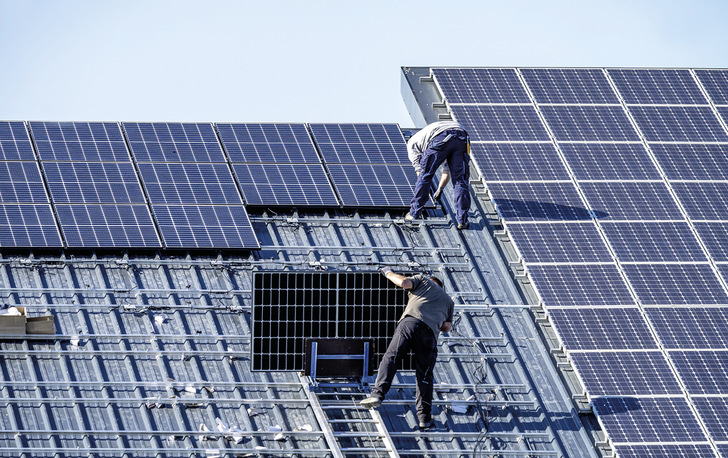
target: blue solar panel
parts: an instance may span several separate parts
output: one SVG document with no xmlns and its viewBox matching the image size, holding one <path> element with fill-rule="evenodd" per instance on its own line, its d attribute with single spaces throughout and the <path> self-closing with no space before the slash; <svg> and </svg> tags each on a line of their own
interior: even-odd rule
<svg viewBox="0 0 728 458">
<path fill-rule="evenodd" d="M 217 128 L 225 150 L 231 162 L 260 163 L 321 163 L 305 124 L 216 124 Z"/>
<path fill-rule="evenodd" d="M 706 144 L 653 144 L 649 146 L 669 180 L 728 180 L 728 145 Z"/>
<path fill-rule="evenodd" d="M 611 182 L 601 182 L 597 183 L 581 182 L 580 185 L 589 204 L 601 219 L 616 220 L 684 220 L 683 216 L 665 184 L 660 182 L 627 182 L 623 183 Z"/>
<path fill-rule="evenodd" d="M 138 166 L 150 200 L 152 204 L 220 204 L 239 205 L 243 203 L 228 165 L 221 163 L 140 163 Z"/>
<path fill-rule="evenodd" d="M 711 437 L 716 441 L 728 441 L 728 424 L 725 420 L 728 416 L 728 399 L 721 397 L 693 397 L 692 401 L 698 412 L 699 417 L 701 417 Z M 725 448 L 721 453 L 725 453 Z"/>
<path fill-rule="evenodd" d="M 639 137 L 622 107 L 616 106 L 542 106 L 541 109 L 547 124 L 553 133 L 557 141 L 563 142 L 572 141 L 595 141 L 599 142 L 622 141 L 640 141 Z"/>
<path fill-rule="evenodd" d="M 0 124 L 0 159 L 5 160 L 16 160 L 35 161 L 35 155 L 24 122 L 14 122 L 2 121 Z"/>
<path fill-rule="evenodd" d="M 162 247 L 148 208 L 145 204 L 137 205 L 74 205 L 56 204 L 57 212 L 68 247 Z"/>
<path fill-rule="evenodd" d="M 273 205 L 294 206 L 298 205 L 321 206 L 338 206 L 338 202 L 324 169 L 321 164 L 234 164 L 233 168 L 243 191 L 246 204 L 251 205 Z"/>
<path fill-rule="evenodd" d="M 685 398 L 617 398 L 610 397 L 593 399 L 593 404 L 598 418 L 607 431 L 612 441 L 619 443 L 699 442 L 707 440 L 698 421 L 694 415 Z"/>
<path fill-rule="evenodd" d="M 669 308 L 650 308 L 646 309 L 647 316 L 657 333 L 664 347 L 670 349 L 719 348 L 728 349 L 728 308 L 715 307 Z"/>
<path fill-rule="evenodd" d="M 679 375 L 690 394 L 711 395 L 719 395 L 728 394 L 728 352 L 722 351 L 671 351 L 669 354 Z"/>
<path fill-rule="evenodd" d="M 592 396 L 616 396 L 681 394 L 682 390 L 666 359 L 660 351 L 640 352 L 611 352 L 587 353 L 571 352 L 569 356 L 587 391 Z"/>
<path fill-rule="evenodd" d="M 49 161 L 127 162 L 131 159 L 118 123 L 86 122 L 30 122 L 33 139 L 38 149 L 40 160 Z"/>
<path fill-rule="evenodd" d="M 708 94 L 712 102 L 718 105 L 728 105 L 728 70 L 718 69 L 707 69 L 705 70 L 695 70 L 696 75 Z"/>
<path fill-rule="evenodd" d="M 528 271 L 546 307 L 559 306 L 590 306 L 631 305 L 635 303 L 623 279 L 614 265 L 529 265 Z"/>
<path fill-rule="evenodd" d="M 705 183 L 685 182 L 686 183 L 672 182 L 671 185 L 691 220 L 706 220 L 711 221 L 728 220 L 728 182 Z"/>
<path fill-rule="evenodd" d="M 335 186 L 342 200 L 344 206 L 357 207 L 408 207 L 414 194 L 414 187 L 416 180 L 416 175 L 414 169 L 411 165 L 404 165 L 334 164 L 329 164 L 328 168 Z"/>
<path fill-rule="evenodd" d="M 639 309 L 635 308 L 611 308 L 585 309 L 579 308 L 559 309 L 551 308 L 548 312 L 552 323 L 565 346 L 571 350 L 587 350 L 654 349 L 658 348 L 652 332 Z"/>
<path fill-rule="evenodd" d="M 170 248 L 229 248 L 258 249 L 259 245 L 244 206 L 203 206 L 181 205 L 152 205 L 153 211 L 166 246 Z"/>
<path fill-rule="evenodd" d="M 661 180 L 660 174 L 650 158 L 644 146 L 640 144 L 569 144 L 563 143 L 559 146 L 564 155 L 569 166 L 578 180 Z"/>
<path fill-rule="evenodd" d="M 135 159 L 139 162 L 226 162 L 226 160 L 212 125 L 205 123 L 122 123 Z"/>
<path fill-rule="evenodd" d="M 432 73 L 443 95 L 449 103 L 531 103 L 528 95 L 516 73 L 515 69 L 483 68 L 433 68 Z"/>
<path fill-rule="evenodd" d="M 585 207 L 576 189 L 572 183 L 492 183 L 487 186 L 499 212 L 504 219 L 512 221 L 547 220 L 591 220 L 591 214 Z"/>
<path fill-rule="evenodd" d="M 530 106 L 457 106 L 451 106 L 451 111 L 454 117 L 465 129 L 469 134 L 472 141 L 524 141 L 529 142 L 550 140 L 549 136 L 534 107 Z"/>
<path fill-rule="evenodd" d="M 728 136 L 710 107 L 678 106 L 630 106 L 629 110 L 633 116 L 638 127 L 648 142 L 728 142 Z"/>
<path fill-rule="evenodd" d="M 684 222 L 672 223 L 639 222 L 619 223 L 603 222 L 602 228 L 619 261 L 624 262 L 693 262 L 708 261 L 697 239 L 693 234 L 689 225 Z"/>
<path fill-rule="evenodd" d="M 724 123 L 728 123 L 728 107 L 722 106 L 718 106 L 720 107 L 716 107 L 716 109 L 719 115 L 722 119 Z"/>
<path fill-rule="evenodd" d="M 51 209 L 50 204 L 23 204 L 19 205 L 9 204 L 1 204 L 0 209 L 0 246 L 5 247 L 62 247 L 60 235 Z"/>
<path fill-rule="evenodd" d="M 718 458 L 710 444 L 662 444 L 640 445 L 620 445 L 613 448 L 620 458 Z"/>
<path fill-rule="evenodd" d="M 718 222 L 712 223 L 693 223 L 698 234 L 710 256 L 714 261 L 723 262 L 728 262 L 728 223 Z"/>
<path fill-rule="evenodd" d="M 521 72 L 527 84 L 537 103 L 606 104 L 616 104 L 621 103 L 601 69 L 522 69 Z"/>
<path fill-rule="evenodd" d="M 585 223 L 546 223 L 528 224 L 512 223 L 508 225 L 508 232 L 526 263 L 555 262 L 612 262 L 612 256 L 593 222 Z"/>
<path fill-rule="evenodd" d="M 609 74 L 622 97 L 627 104 L 708 104 L 707 100 L 689 70 L 685 69 L 609 69 Z"/>
<path fill-rule="evenodd" d="M 54 203 L 145 203 L 145 199 L 135 170 L 131 162 L 113 162 L 109 163 L 97 162 L 44 162 L 43 167 L 46 178 Z"/>
<path fill-rule="evenodd" d="M 553 144 L 547 143 L 524 143 L 514 144 L 492 143 L 472 143 L 471 148 L 471 157 L 477 167 L 482 178 L 486 181 L 532 181 L 569 180 L 570 177 Z"/>
<path fill-rule="evenodd" d="M 396 124 L 311 124 L 310 128 L 314 138 L 327 164 L 358 164 L 362 163 L 379 164 L 410 164 L 407 153 L 406 143 L 402 133 Z"/>
<path fill-rule="evenodd" d="M 652 265 L 638 264 L 624 264 L 623 268 L 629 281 L 643 305 L 707 305 L 728 304 L 728 298 L 720 283 L 718 278 L 709 265 L 705 264 L 656 264 Z"/>
<path fill-rule="evenodd" d="M 48 199 L 37 162 L 21 161 L 16 162 L 4 161 L 0 163 L 0 202 L 7 203 L 47 203 Z"/>
</svg>

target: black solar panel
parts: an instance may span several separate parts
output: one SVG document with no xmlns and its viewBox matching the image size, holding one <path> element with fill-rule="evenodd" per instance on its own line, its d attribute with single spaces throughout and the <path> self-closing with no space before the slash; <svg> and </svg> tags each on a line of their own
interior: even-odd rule
<svg viewBox="0 0 728 458">
<path fill-rule="evenodd" d="M 275 205 L 288 206 L 338 206 L 338 202 L 322 164 L 234 164 L 233 168 L 241 187 L 246 203 L 250 206 L 258 205 L 265 206 Z"/>
<path fill-rule="evenodd" d="M 51 208 L 49 204 L 1 204 L 0 209 L 0 246 L 5 247 L 61 247 L 62 243 Z"/>
<path fill-rule="evenodd" d="M 154 204 L 181 204 L 242 205 L 241 198 L 228 165 L 224 163 L 139 163 L 138 167 L 150 200 Z"/>
<path fill-rule="evenodd" d="M 416 174 L 412 165 L 359 164 L 329 164 L 328 168 L 335 186 L 345 206 L 358 207 L 409 207 L 415 188 Z"/>
<path fill-rule="evenodd" d="M 690 219 L 697 221 L 703 220 L 712 221 L 728 221 L 728 183 L 728 182 L 673 182 L 671 185 L 680 201 L 684 207 Z"/>
<path fill-rule="evenodd" d="M 29 138 L 27 130 L 23 122 L 16 122 L 0 121 L 0 159 L 6 161 L 35 161 L 35 154 Z"/>
<path fill-rule="evenodd" d="M 728 262 L 728 222 L 714 222 L 698 223 L 694 224 L 696 230 L 712 260 L 719 262 Z"/>
<path fill-rule="evenodd" d="M 310 128 L 316 143 L 322 153 L 325 164 L 356 164 L 360 163 L 381 164 L 410 164 L 407 153 L 406 144 L 402 133 L 396 124 L 311 124 Z"/>
<path fill-rule="evenodd" d="M 657 349 L 657 343 L 641 311 L 636 308 L 571 308 L 565 309 L 551 308 L 548 312 L 552 323 L 565 346 L 571 350 L 613 350 L 636 349 Z"/>
<path fill-rule="evenodd" d="M 130 161 L 125 162 L 43 162 L 43 168 L 50 191 L 55 203 L 102 203 L 109 204 L 132 203 L 145 204 L 145 199 L 140 184 L 133 166 Z"/>
<path fill-rule="evenodd" d="M 559 306 L 586 306 L 633 305 L 634 301 L 616 266 L 612 265 L 532 265 L 528 267 L 528 271 L 546 307 Z"/>
<path fill-rule="evenodd" d="M 167 247 L 174 248 L 235 248 L 244 249 L 259 248 L 258 242 L 245 209 L 242 205 L 221 206 L 217 205 L 152 205 L 152 209 Z"/>
<path fill-rule="evenodd" d="M 706 443 L 704 444 L 661 444 L 639 445 L 619 445 L 614 448 L 620 458 L 718 458 L 710 444 Z"/>
<path fill-rule="evenodd" d="M 233 163 L 321 163 L 310 136 L 304 124 L 221 124 L 216 125 L 226 152 Z"/>
<path fill-rule="evenodd" d="M 226 162 L 225 158 L 212 125 L 208 123 L 123 123 L 123 127 L 136 160 L 140 162 Z"/>
<path fill-rule="evenodd" d="M 521 73 L 537 103 L 592 104 L 618 104 L 619 100 L 601 69 L 544 69 L 522 69 Z"/>
<path fill-rule="evenodd" d="M 611 69 L 607 71 L 626 104 L 704 104 L 708 103 L 699 86 L 688 69 Z"/>
<path fill-rule="evenodd" d="M 118 123 L 102 122 L 30 122 L 33 138 L 38 150 L 39 157 L 44 161 L 127 162 L 131 159 Z"/>
<path fill-rule="evenodd" d="M 725 418 L 728 418 L 728 398 L 722 397 L 695 397 L 691 400 L 696 406 L 699 416 L 703 421 L 711 437 L 716 441 L 728 441 L 728 423 L 725 422 Z M 724 448 L 720 450 L 724 454 L 727 448 Z"/>
</svg>

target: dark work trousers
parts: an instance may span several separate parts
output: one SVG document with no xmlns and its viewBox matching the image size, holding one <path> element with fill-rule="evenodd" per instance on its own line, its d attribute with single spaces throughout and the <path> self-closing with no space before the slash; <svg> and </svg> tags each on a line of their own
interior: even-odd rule
<svg viewBox="0 0 728 458">
<path fill-rule="evenodd" d="M 467 213 L 470 207 L 471 202 L 468 184 L 469 176 L 469 164 L 468 137 L 466 132 L 461 130 L 446 130 L 433 138 L 424 152 L 420 161 L 421 171 L 416 183 L 414 196 L 411 201 L 410 214 L 414 217 L 419 217 L 421 212 L 429 197 L 434 175 L 443 162 L 447 160 L 450 171 L 454 189 L 454 200 L 457 213 L 456 219 L 458 223 L 465 223 L 469 220 Z"/>
<path fill-rule="evenodd" d="M 437 356 L 436 338 L 433 333 L 432 329 L 419 319 L 407 316 L 398 323 L 394 335 L 380 364 L 375 385 L 372 389 L 372 395 L 384 399 L 391 386 L 391 384 L 403 357 L 413 349 L 415 365 L 417 386 L 416 391 L 416 403 L 419 420 L 425 422 L 431 420 L 431 413 L 433 394 L 433 371 Z"/>
</svg>

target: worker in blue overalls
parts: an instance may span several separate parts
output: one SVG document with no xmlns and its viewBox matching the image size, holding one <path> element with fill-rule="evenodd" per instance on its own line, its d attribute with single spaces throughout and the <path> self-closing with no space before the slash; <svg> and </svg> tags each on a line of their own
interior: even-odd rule
<svg viewBox="0 0 728 458">
<path fill-rule="evenodd" d="M 428 200 L 434 174 L 443 163 L 443 172 L 438 187 L 433 196 L 436 201 L 440 196 L 445 185 L 452 179 L 454 188 L 454 200 L 457 213 L 456 217 L 458 229 L 467 229 L 469 225 L 468 218 L 468 211 L 471 203 L 468 184 L 469 176 L 469 136 L 459 123 L 452 121 L 443 121 L 429 124 L 410 138 L 407 145 L 409 158 L 418 174 L 414 195 L 411 201 L 410 211 L 404 219 L 410 221 L 419 217 L 423 207 Z"/>
</svg>

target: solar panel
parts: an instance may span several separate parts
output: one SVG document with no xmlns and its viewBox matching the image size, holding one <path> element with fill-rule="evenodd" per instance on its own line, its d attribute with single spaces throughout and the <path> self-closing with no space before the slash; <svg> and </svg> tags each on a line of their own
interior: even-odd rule
<svg viewBox="0 0 728 458">
<path fill-rule="evenodd" d="M 232 163 L 320 163 L 320 159 L 310 136 L 304 124 L 221 124 L 216 125 L 225 150 Z"/>
<path fill-rule="evenodd" d="M 230 205 L 226 206 L 218 205 L 197 206 L 191 205 L 151 205 L 166 246 L 170 248 L 224 248 L 257 249 L 259 245 L 245 209 L 242 205 Z"/>
<path fill-rule="evenodd" d="M 138 203 L 145 204 L 145 199 L 135 170 L 131 162 L 43 162 L 43 168 L 50 191 L 55 203 Z"/>
<path fill-rule="evenodd" d="M 547 69 L 521 69 L 521 73 L 537 103 L 606 104 L 618 104 L 619 100 L 601 69 Z"/>
<path fill-rule="evenodd" d="M 689 70 L 685 69 L 609 69 L 608 73 L 622 97 L 627 104 L 708 104 L 707 100 Z"/>
<path fill-rule="evenodd" d="M 683 216 L 665 184 L 661 182 L 581 182 L 580 185 L 591 208 L 599 215 L 600 219 L 611 220 L 684 220 Z"/>
<path fill-rule="evenodd" d="M 695 74 L 708 94 L 712 102 L 718 105 L 728 105 L 728 71 L 720 69 L 706 69 L 704 70 L 695 70 Z"/>
<path fill-rule="evenodd" d="M 161 247 L 156 229 L 150 217 L 150 213 L 146 204 L 124 205 L 76 205 L 56 204 L 56 209 L 68 247 Z"/>
<path fill-rule="evenodd" d="M 528 270 L 530 276 L 538 291 L 545 306 L 549 307 L 558 306 L 597 306 L 620 305 L 633 305 L 635 302 L 615 265 L 529 265 Z"/>
<path fill-rule="evenodd" d="M 698 442 L 707 440 L 697 419 L 692 412 L 685 398 L 654 398 L 602 397 L 593 400 L 594 409 L 600 422 L 608 432 L 611 439 L 614 443 Z"/>
<path fill-rule="evenodd" d="M 605 395 L 614 396 L 681 394 L 682 390 L 666 359 L 659 350 L 649 352 L 610 352 L 588 353 L 571 352 L 569 356 L 587 391 L 593 396 Z"/>
<path fill-rule="evenodd" d="M 639 141 L 640 139 L 637 133 L 634 129 L 622 107 L 616 106 L 542 106 L 540 108 L 548 125 L 558 142 L 581 141 L 607 142 L 614 141 Z"/>
<path fill-rule="evenodd" d="M 246 202 L 249 206 L 256 205 L 274 205 L 293 206 L 297 205 L 318 206 L 338 206 L 338 202 L 322 164 L 234 164 L 233 168 L 240 184 Z"/>
<path fill-rule="evenodd" d="M 591 350 L 654 349 L 659 348 L 647 323 L 639 309 L 635 308 L 604 308 L 590 309 L 572 308 L 564 309 L 550 308 L 548 312 L 549 317 L 562 341 L 569 350 Z"/>
<path fill-rule="evenodd" d="M 716 275 L 708 264 L 624 264 L 623 268 L 628 279 L 635 291 L 637 296 L 643 305 L 709 305 L 728 304 L 728 298 Z"/>
<path fill-rule="evenodd" d="M 612 257 L 594 223 L 553 223 L 524 224 L 516 223 L 508 224 L 508 233 L 516 245 L 525 263 L 556 262 L 612 262 Z"/>
<path fill-rule="evenodd" d="M 432 68 L 432 74 L 442 93 L 449 103 L 530 103 L 529 97 L 516 73 L 515 69 L 483 68 Z"/>
<path fill-rule="evenodd" d="M 690 218 L 695 221 L 703 220 L 724 221 L 728 219 L 728 182 L 722 182 L 708 183 L 704 182 L 672 182 L 671 185 Z"/>
<path fill-rule="evenodd" d="M 360 163 L 379 164 L 410 164 L 407 153 L 406 142 L 397 124 L 310 124 L 312 134 L 322 154 L 326 164 L 356 164 Z"/>
<path fill-rule="evenodd" d="M 722 351 L 671 351 L 670 356 L 678 373 L 690 394 L 711 395 L 719 395 L 728 394 L 728 352 Z"/>
<path fill-rule="evenodd" d="M 660 174 L 642 144 L 586 144 L 582 143 L 576 144 L 561 143 L 559 147 L 563 153 L 569 166 L 578 180 L 661 180 Z"/>
<path fill-rule="evenodd" d="M 728 142 L 728 135 L 722 127 L 718 119 L 710 107 L 696 106 L 630 106 L 629 109 L 638 127 L 648 142 Z"/>
<path fill-rule="evenodd" d="M 37 163 L 28 161 L 2 161 L 0 164 L 0 202 L 7 203 L 47 203 L 48 199 L 43 181 Z"/>
<path fill-rule="evenodd" d="M 456 120 L 463 126 L 470 136 L 471 141 L 499 141 L 503 142 L 514 141 L 530 142 L 551 140 L 534 107 L 530 106 L 490 106 L 456 105 L 451 107 L 451 112 Z"/>
<path fill-rule="evenodd" d="M 605 222 L 601 226 L 607 239 L 612 247 L 618 260 L 622 262 L 693 262 L 708 261 L 697 239 L 693 234 L 689 225 L 684 222 L 669 223 L 643 222 L 615 223 Z"/>
<path fill-rule="evenodd" d="M 21 160 L 26 161 L 35 161 L 35 155 L 25 126 L 23 122 L 0 121 L 0 159 L 7 161 Z"/>
<path fill-rule="evenodd" d="M 720 262 L 728 262 L 728 223 L 717 222 L 709 223 L 695 223 L 694 225 L 697 232 L 712 260 Z"/>
<path fill-rule="evenodd" d="M 708 144 L 653 144 L 649 146 L 669 180 L 728 180 L 728 145 Z"/>
<path fill-rule="evenodd" d="M 103 122 L 30 122 L 30 126 L 40 159 L 46 161 L 127 162 L 131 160 L 121 131 L 117 123 Z"/>
<path fill-rule="evenodd" d="M 495 181 L 521 181 L 525 180 L 534 181 L 569 180 L 570 177 L 553 144 L 541 143 L 524 143 L 514 144 L 492 143 L 473 143 L 470 150 L 472 159 L 475 163 L 481 176 L 486 182 Z"/>
<path fill-rule="evenodd" d="M 226 162 L 224 155 L 212 125 L 208 123 L 123 123 L 123 127 L 129 142 L 133 155 L 138 162 Z"/>
<path fill-rule="evenodd" d="M 224 163 L 138 163 L 139 170 L 150 200 L 154 204 L 195 204 L 242 205 L 242 200 L 228 165 Z"/>
<path fill-rule="evenodd" d="M 695 405 L 699 416 L 703 421 L 711 437 L 716 441 L 728 441 L 728 425 L 725 421 L 725 418 L 728 418 L 728 399 L 721 397 L 695 397 L 691 399 Z"/>
<path fill-rule="evenodd" d="M 0 246 L 5 247 L 61 247 L 62 243 L 51 208 L 49 204 L 1 204 L 0 209 Z"/>
<path fill-rule="evenodd" d="M 728 123 L 728 107 L 722 106 L 718 106 L 720 107 L 716 107 L 716 109 L 720 117 L 723 121 L 724 123 Z"/>
<path fill-rule="evenodd" d="M 363 207 L 409 207 L 414 191 L 416 176 L 414 169 L 411 165 L 401 166 L 395 165 L 357 164 L 328 164 L 328 168 L 335 186 L 342 200 L 344 206 Z"/>
<path fill-rule="evenodd" d="M 488 188 L 500 214 L 504 219 L 512 221 L 554 220 L 591 220 L 591 213 L 585 207 L 576 189 L 572 183 L 536 183 L 496 183 L 488 184 Z"/>
<path fill-rule="evenodd" d="M 640 445 L 620 445 L 613 448 L 620 458 L 715 458 L 717 457 L 710 444 L 662 444 Z"/>
<path fill-rule="evenodd" d="M 728 335 L 725 330 L 728 329 L 728 308 L 700 307 L 690 308 L 652 308 L 646 309 L 646 313 L 665 348 L 672 349 L 717 348 L 728 348 Z"/>
</svg>

